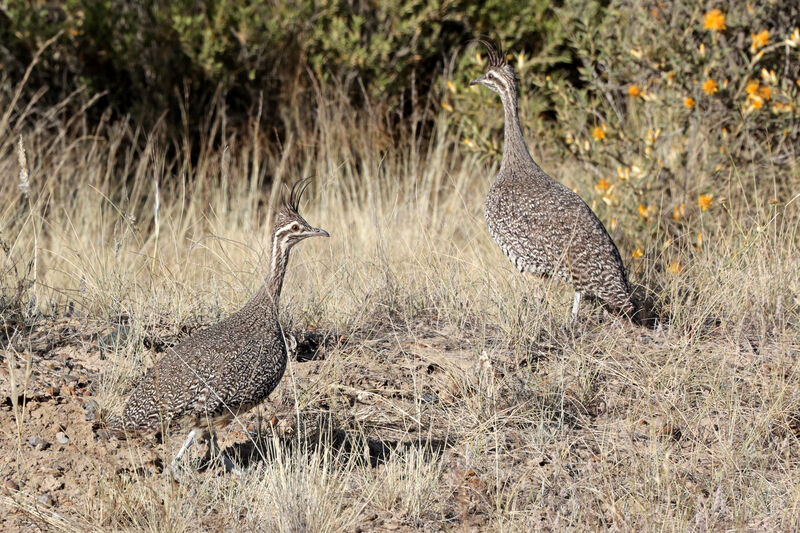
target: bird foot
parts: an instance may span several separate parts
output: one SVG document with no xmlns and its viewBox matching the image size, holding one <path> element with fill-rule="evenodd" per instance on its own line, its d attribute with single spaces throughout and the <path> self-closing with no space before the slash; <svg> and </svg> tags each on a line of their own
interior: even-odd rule
<svg viewBox="0 0 800 533">
<path fill-rule="evenodd" d="M 209 448 L 209 457 L 211 460 L 218 459 L 223 467 L 226 473 L 231 473 L 238 476 L 242 475 L 242 470 L 237 467 L 225 450 L 220 447 L 216 435 L 212 433 Z"/>
<path fill-rule="evenodd" d="M 243 471 L 235 465 L 227 453 L 223 450 L 220 454 L 219 458 L 226 472 L 240 477 L 243 475 Z"/>
<path fill-rule="evenodd" d="M 192 429 L 189 433 L 185 441 L 172 461 L 171 461 L 169 466 L 163 470 L 162 475 L 170 476 L 175 483 L 179 482 L 179 473 L 182 469 L 184 461 L 183 462 L 183 457 L 193 445 L 196 439 L 196 430 Z"/>
</svg>

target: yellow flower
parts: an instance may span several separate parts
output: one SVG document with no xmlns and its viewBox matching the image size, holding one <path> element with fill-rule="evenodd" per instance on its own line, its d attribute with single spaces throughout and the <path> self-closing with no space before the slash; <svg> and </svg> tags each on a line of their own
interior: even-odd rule
<svg viewBox="0 0 800 533">
<path fill-rule="evenodd" d="M 451 81 L 447 81 L 447 87 L 452 93 L 456 93 L 456 88 L 455 84 Z"/>
<path fill-rule="evenodd" d="M 751 51 L 755 52 L 759 49 L 769 44 L 770 35 L 769 30 L 766 29 L 756 34 L 751 34 L 752 43 L 751 44 Z"/>
<path fill-rule="evenodd" d="M 696 102 L 695 101 L 691 96 L 689 96 L 684 99 L 684 105 L 688 108 L 690 109 L 694 107 Z"/>
<path fill-rule="evenodd" d="M 628 95 L 632 97 L 637 97 L 641 95 L 641 91 L 639 87 L 637 85 L 633 84 L 628 87 Z"/>
<path fill-rule="evenodd" d="M 786 39 L 785 44 L 789 46 L 794 48 L 800 46 L 800 28 L 795 28 L 793 33 Z"/>
<path fill-rule="evenodd" d="M 766 68 L 762 68 L 761 72 L 761 76 L 765 83 L 771 84 L 773 85 L 777 84 L 777 77 L 774 70 L 767 70 Z"/>
<path fill-rule="evenodd" d="M 605 139 L 605 133 L 604 128 L 599 127 L 595 126 L 592 130 L 591 134 L 594 139 L 598 141 Z"/>
<path fill-rule="evenodd" d="M 703 92 L 707 95 L 712 95 L 718 91 L 718 85 L 713 79 L 709 78 L 702 84 L 702 88 Z"/>
<path fill-rule="evenodd" d="M 747 83 L 746 90 L 745 90 L 747 94 L 753 94 L 757 93 L 760 85 L 759 81 L 755 80 L 753 80 Z"/>
<path fill-rule="evenodd" d="M 704 211 L 710 208 L 713 200 L 713 195 L 709 194 L 702 194 L 698 196 L 697 205 Z"/>
<path fill-rule="evenodd" d="M 610 206 L 618 203 L 618 199 L 616 195 L 611 192 L 611 190 L 610 190 L 604 194 L 601 199 L 606 204 Z"/>
<path fill-rule="evenodd" d="M 453 110 L 452 106 L 448 103 L 446 102 L 442 102 L 442 108 L 449 112 L 452 112 Z"/>
<path fill-rule="evenodd" d="M 751 108 L 757 110 L 763 107 L 764 100 L 760 95 L 752 94 L 747 96 L 747 101 Z"/>
<path fill-rule="evenodd" d="M 718 9 L 713 9 L 704 15 L 704 29 L 715 31 L 721 31 L 726 29 L 725 21 L 726 15 Z"/>
<path fill-rule="evenodd" d="M 677 261 L 672 261 L 667 268 L 667 269 L 670 273 L 677 274 L 683 269 L 683 266 Z"/>
<path fill-rule="evenodd" d="M 603 192 L 607 191 L 610 187 L 610 183 L 608 179 L 602 178 L 604 179 L 599 180 L 594 186 L 595 190 L 598 192 Z"/>
<path fill-rule="evenodd" d="M 696 239 L 697 247 L 700 248 L 703 246 L 703 237 L 702 233 L 697 233 Z"/>
<path fill-rule="evenodd" d="M 646 146 L 652 146 L 659 137 L 661 132 L 661 128 L 657 128 L 656 130 L 649 128 L 646 135 L 645 140 Z M 631 169 L 638 173 L 644 172 L 638 166 L 634 165 L 635 166 Z"/>
<path fill-rule="evenodd" d="M 643 256 L 643 251 L 640 246 L 637 246 L 637 248 L 634 252 L 633 250 L 632 254 L 631 254 L 634 259 L 637 259 Z"/>
<path fill-rule="evenodd" d="M 678 206 L 674 207 L 672 216 L 673 220 L 679 220 L 684 216 L 685 212 L 685 203 L 682 203 Z"/>
<path fill-rule="evenodd" d="M 649 220 L 651 216 L 655 214 L 656 210 L 655 206 L 651 204 L 646 207 L 642 204 L 639 204 L 638 209 L 640 216 L 646 220 Z"/>
<path fill-rule="evenodd" d="M 771 89 L 767 86 L 761 86 L 759 90 L 759 96 L 763 98 L 766 101 L 770 100 L 771 96 Z"/>
</svg>

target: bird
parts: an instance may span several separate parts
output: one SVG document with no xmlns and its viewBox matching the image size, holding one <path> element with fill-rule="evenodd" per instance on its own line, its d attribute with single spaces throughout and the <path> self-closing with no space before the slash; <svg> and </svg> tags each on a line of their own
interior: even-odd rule
<svg viewBox="0 0 800 533">
<path fill-rule="evenodd" d="M 613 310 L 633 318 L 636 309 L 627 275 L 618 249 L 603 224 L 580 196 L 548 175 L 533 159 L 523 136 L 518 113 L 518 85 L 513 67 L 509 65 L 504 52 L 484 39 L 475 39 L 487 48 L 488 65 L 484 75 L 471 81 L 470 86 L 481 85 L 499 94 L 504 109 L 504 145 L 500 168 L 489 190 L 485 203 L 485 218 L 491 236 L 514 266 L 521 272 L 546 277 L 555 277 L 572 284 L 575 289 L 570 321 L 576 321 L 582 295 L 586 294 L 598 298 Z"/>
<path fill-rule="evenodd" d="M 326 231 L 309 225 L 298 211 L 300 199 L 310 181 L 302 180 L 296 182 L 278 210 L 272 230 L 270 265 L 265 281 L 248 303 L 225 319 L 192 335 L 173 347 L 138 381 L 120 416 L 113 418 L 108 424 L 114 433 L 154 430 L 188 422 L 191 430 L 170 466 L 174 468 L 195 440 L 208 440 L 210 457 L 218 448 L 216 432 L 229 424 L 232 420 L 265 400 L 279 383 L 287 365 L 287 352 L 291 350 L 294 337 L 283 333 L 278 317 L 278 306 L 291 248 L 308 237 L 330 237 Z M 236 470 L 234 464 L 223 451 L 219 456 L 226 471 Z"/>
</svg>

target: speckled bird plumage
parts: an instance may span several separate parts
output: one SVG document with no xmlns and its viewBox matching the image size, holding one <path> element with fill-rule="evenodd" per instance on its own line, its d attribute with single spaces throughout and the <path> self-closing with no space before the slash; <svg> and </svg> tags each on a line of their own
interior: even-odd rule
<svg viewBox="0 0 800 533">
<path fill-rule="evenodd" d="M 587 204 L 576 193 L 554 180 L 535 163 L 529 152 L 523 137 L 518 117 L 516 77 L 503 52 L 481 40 L 488 50 L 488 66 L 486 74 L 470 83 L 484 85 L 500 95 L 504 110 L 504 148 L 500 169 L 489 190 L 485 206 L 485 217 L 491 235 L 503 252 L 520 272 L 544 276 L 555 276 L 572 283 L 576 291 L 598 297 L 613 309 L 632 315 L 635 309 L 624 266 L 618 250 L 602 223 Z"/>
<path fill-rule="evenodd" d="M 296 184 L 288 201 L 284 202 L 277 215 L 273 230 L 270 270 L 266 282 L 246 305 L 222 321 L 196 333 L 172 348 L 142 377 L 128 401 L 120 418 L 116 423 L 118 431 L 157 429 L 188 419 L 193 427 L 207 427 L 211 432 L 227 425 L 234 415 L 239 415 L 266 399 L 280 381 L 287 363 L 286 343 L 278 318 L 278 303 L 291 247 L 309 236 L 328 236 L 324 231 L 310 226 L 298 213 L 298 201 L 306 185 Z"/>
</svg>

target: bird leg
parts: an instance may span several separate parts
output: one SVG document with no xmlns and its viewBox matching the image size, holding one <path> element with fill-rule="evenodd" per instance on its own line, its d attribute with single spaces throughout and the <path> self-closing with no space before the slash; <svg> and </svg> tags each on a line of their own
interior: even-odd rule
<svg viewBox="0 0 800 533">
<path fill-rule="evenodd" d="M 171 463 L 169 469 L 165 469 L 163 473 L 166 475 L 168 471 L 172 477 L 173 481 L 178 481 L 178 476 L 175 468 L 179 465 L 183 456 L 193 444 L 196 439 L 196 429 L 192 429 L 189 433 L 184 443 Z"/>
<path fill-rule="evenodd" d="M 580 303 L 581 299 L 581 292 L 576 290 L 574 294 L 573 304 L 572 306 L 570 322 L 574 322 L 577 318 Z"/>
<path fill-rule="evenodd" d="M 219 446 L 216 434 L 212 431 L 209 442 L 209 451 L 212 460 L 216 454 L 218 456 L 222 465 L 226 472 L 241 475 L 241 471 L 236 466 L 226 452 Z"/>
<path fill-rule="evenodd" d="M 180 461 L 182 457 L 189 449 L 195 441 L 196 431 L 194 428 L 189 433 L 186 440 L 171 463 L 173 467 Z"/>
</svg>

